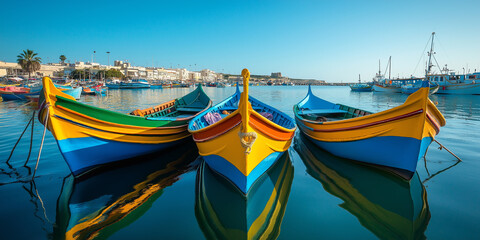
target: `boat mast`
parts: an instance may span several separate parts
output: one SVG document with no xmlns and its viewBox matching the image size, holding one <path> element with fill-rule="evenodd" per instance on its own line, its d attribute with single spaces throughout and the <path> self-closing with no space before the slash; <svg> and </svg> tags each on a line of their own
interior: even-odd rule
<svg viewBox="0 0 480 240">
<path fill-rule="evenodd" d="M 378 74 L 381 75 L 380 62 L 380 58 L 379 60 L 379 70 Z"/>
<path fill-rule="evenodd" d="M 391 55 L 389 58 L 389 79 L 391 79 Z"/>
<path fill-rule="evenodd" d="M 433 46 L 435 32 L 432 33 L 431 47 L 429 52 L 428 53 L 429 58 L 428 63 L 426 70 L 426 80 L 427 78 L 427 77 L 430 72 L 431 68 L 433 65 L 431 63 L 431 58 L 434 53 L 433 50 L 433 48 L 434 44 Z"/>
<path fill-rule="evenodd" d="M 359 75 L 359 83 L 361 83 L 360 74 Z"/>
</svg>

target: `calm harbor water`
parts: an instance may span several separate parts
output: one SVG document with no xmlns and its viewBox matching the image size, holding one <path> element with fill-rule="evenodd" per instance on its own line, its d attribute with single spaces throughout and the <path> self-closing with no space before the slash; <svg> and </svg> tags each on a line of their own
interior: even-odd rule
<svg viewBox="0 0 480 240">
<path fill-rule="evenodd" d="M 52 135 L 47 133 L 35 181 L 30 181 L 29 172 L 34 168 L 43 129 L 42 125 L 35 119 L 32 155 L 26 169 L 23 165 L 29 152 L 30 129 L 18 146 L 9 164 L 5 163 L 13 146 L 32 115 L 34 107 L 24 106 L 24 102 L 0 102 L 0 227 L 3 239 L 60 239 L 72 237 L 82 239 L 93 237 L 117 239 L 191 239 L 231 237 L 243 238 L 259 236 L 262 232 L 271 238 L 286 239 L 370 239 L 374 238 L 393 239 L 431 238 L 436 239 L 479 239 L 480 232 L 477 224 L 480 220 L 480 161 L 480 148 L 478 144 L 480 133 L 480 96 L 458 96 L 435 95 L 430 96 L 448 121 L 436 139 L 464 160 L 456 165 L 456 159 L 433 143 L 429 148 L 425 164 L 419 163 L 416 176 L 408 183 L 375 169 L 337 158 L 315 147 L 298 133 L 289 151 L 257 184 L 246 200 L 228 183 L 204 166 L 193 142 L 162 152 L 131 160 L 76 179 L 72 177 Z M 191 89 L 110 90 L 107 97 L 82 96 L 80 101 L 95 106 L 126 113 L 139 108 L 145 108 L 189 93 Z M 400 105 L 408 97 L 401 94 L 367 93 L 353 93 L 346 87 L 313 87 L 314 94 L 328 100 L 376 112 Z M 307 86 L 250 87 L 250 94 L 293 117 L 292 107 L 306 95 Z M 234 92 L 234 88 L 205 88 L 206 92 L 216 104 Z"/>
</svg>

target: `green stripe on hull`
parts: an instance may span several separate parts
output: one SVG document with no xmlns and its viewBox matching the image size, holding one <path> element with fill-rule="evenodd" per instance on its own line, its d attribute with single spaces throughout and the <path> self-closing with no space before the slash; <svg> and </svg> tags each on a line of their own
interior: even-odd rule
<svg viewBox="0 0 480 240">
<path fill-rule="evenodd" d="M 187 121 L 177 121 L 155 120 L 148 120 L 142 117 L 120 113 L 88 105 L 71 100 L 60 96 L 55 96 L 57 97 L 56 106 L 60 106 L 90 117 L 100 120 L 113 123 L 126 125 L 146 127 L 159 127 L 174 126 L 183 125 L 187 123 Z"/>
</svg>

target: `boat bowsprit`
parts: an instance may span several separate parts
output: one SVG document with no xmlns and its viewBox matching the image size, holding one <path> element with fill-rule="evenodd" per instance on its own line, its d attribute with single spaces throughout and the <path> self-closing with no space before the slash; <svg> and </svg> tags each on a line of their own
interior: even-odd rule
<svg viewBox="0 0 480 240">
<path fill-rule="evenodd" d="M 190 134 L 187 129 L 188 123 L 191 119 L 211 106 L 211 101 L 200 86 L 190 93 L 182 97 L 154 107 L 142 110 L 138 109 L 129 114 L 118 113 L 77 102 L 73 97 L 62 92 L 56 88 L 48 77 L 43 77 L 43 95 L 44 99 L 40 100 L 39 120 L 48 127 L 57 141 L 60 150 L 74 175 L 78 175 L 95 167 L 149 153 L 167 148 L 189 139 Z"/>
<path fill-rule="evenodd" d="M 243 86 L 244 92 L 240 93 L 239 89 L 231 96 L 208 110 L 195 117 L 189 124 L 189 129 L 198 148 L 200 154 L 211 168 L 228 179 L 244 193 L 247 193 L 252 185 L 290 146 L 296 127 L 293 120 L 285 114 L 248 95 L 248 82 L 250 75 L 246 68 L 242 72 L 244 82 Z"/>
<path fill-rule="evenodd" d="M 426 80 L 420 89 L 408 97 L 403 105 L 375 114 L 367 111 L 339 104 L 332 103 L 317 97 L 313 94 L 310 87 L 307 95 L 301 102 L 294 106 L 295 119 L 300 130 L 318 146 L 337 156 L 380 166 L 409 180 L 416 170 L 417 163 L 426 153 L 427 149 L 445 123 L 444 117 L 428 97 L 429 91 L 429 84 Z"/>
</svg>

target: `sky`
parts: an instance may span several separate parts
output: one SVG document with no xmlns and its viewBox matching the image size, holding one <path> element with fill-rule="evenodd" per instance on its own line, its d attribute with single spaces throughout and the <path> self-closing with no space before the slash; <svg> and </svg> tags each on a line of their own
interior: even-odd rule
<svg viewBox="0 0 480 240">
<path fill-rule="evenodd" d="M 465 1 L 412 1 L 408 0 L 360 1 L 302 1 L 283 1 L 279 0 L 245 1 L 226 0 L 222 1 L 121 1 L 32 1 L 3 1 L 0 17 L 0 61 L 15 62 L 19 53 L 28 48 L 37 52 L 44 62 L 58 62 L 60 54 L 66 55 L 67 61 L 91 61 L 94 50 L 94 61 L 103 64 L 113 64 L 113 60 L 128 60 L 133 66 L 186 68 L 193 71 L 208 69 L 223 73 L 240 74 L 243 68 L 248 68 L 253 75 L 270 75 L 273 71 L 292 78 L 317 79 L 332 82 L 351 82 L 357 80 L 360 73 L 362 80 L 370 80 L 378 70 L 379 59 L 383 73 L 389 57 L 392 57 L 392 77 L 424 76 L 426 55 L 424 51 L 432 32 L 436 32 L 434 46 L 438 63 L 442 67 L 447 63 L 449 68 L 458 72 L 480 70 L 480 22 L 478 15 L 480 4 L 479 0 Z"/>
</svg>

